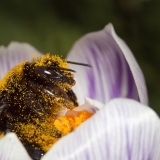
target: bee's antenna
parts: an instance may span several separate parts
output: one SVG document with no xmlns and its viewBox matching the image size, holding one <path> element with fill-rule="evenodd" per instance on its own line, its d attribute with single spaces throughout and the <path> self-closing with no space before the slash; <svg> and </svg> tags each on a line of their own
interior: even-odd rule
<svg viewBox="0 0 160 160">
<path fill-rule="evenodd" d="M 73 72 L 77 72 L 76 71 L 71 69 L 59 67 L 54 66 L 50 66 L 50 68 L 52 68 L 56 69 L 69 71 Z"/>
<path fill-rule="evenodd" d="M 92 67 L 92 65 L 83 63 L 75 62 L 71 61 L 67 61 L 67 63 L 79 65 L 90 67 Z"/>
</svg>

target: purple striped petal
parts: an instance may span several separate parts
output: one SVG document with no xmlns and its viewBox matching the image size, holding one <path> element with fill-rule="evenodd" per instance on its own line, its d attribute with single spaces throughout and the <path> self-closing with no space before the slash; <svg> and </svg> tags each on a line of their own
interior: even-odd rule
<svg viewBox="0 0 160 160">
<path fill-rule="evenodd" d="M 0 140 L 0 160 L 31 160 L 31 159 L 25 149 L 22 144 L 14 133 L 10 133 L 5 136 L 5 137 Z"/>
<path fill-rule="evenodd" d="M 74 89 L 80 103 L 83 104 L 85 96 L 90 98 L 95 99 L 105 104 L 107 102 L 111 99 L 119 97 L 129 98 L 137 100 L 144 104 L 148 104 L 148 100 L 146 87 L 143 75 L 132 53 L 125 43 L 117 36 L 112 25 L 109 24 L 101 31 L 88 34 L 75 43 L 69 54 L 67 59 L 70 61 L 76 61 L 91 64 L 94 68 L 88 68 L 81 66 L 76 65 L 74 66 L 70 64 L 70 68 L 74 68 L 76 71 L 75 77 L 76 81 L 76 85 Z"/>
<path fill-rule="evenodd" d="M 33 47 L 29 44 L 25 43 L 13 42 L 11 42 L 8 47 L 0 46 L 0 79 L 2 79 L 7 72 L 12 68 L 18 64 L 26 60 L 30 60 L 32 56 L 37 55 L 39 55 L 40 52 L 38 51 Z"/>
<path fill-rule="evenodd" d="M 159 146 L 160 142 L 160 119 L 153 110 L 145 106 L 134 100 L 124 99 L 116 99 L 111 101 L 104 107 L 100 110 L 93 116 L 85 122 L 74 131 L 57 142 L 44 156 L 41 160 L 54 160 L 52 159 L 61 160 L 160 160 L 160 150 Z"/>
</svg>

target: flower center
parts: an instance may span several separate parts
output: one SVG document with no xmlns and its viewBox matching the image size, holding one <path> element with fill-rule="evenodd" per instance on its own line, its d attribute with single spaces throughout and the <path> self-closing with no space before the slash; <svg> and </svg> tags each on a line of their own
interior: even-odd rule
<svg viewBox="0 0 160 160">
<path fill-rule="evenodd" d="M 56 120 L 55 120 L 54 124 L 57 129 L 63 133 L 63 135 L 65 135 L 69 133 L 75 129 L 82 123 L 93 115 L 94 114 L 86 111 L 87 110 L 80 111 L 82 112 L 78 111 L 71 111 L 69 110 L 66 114 L 66 116 L 62 116 L 60 117 Z"/>
</svg>

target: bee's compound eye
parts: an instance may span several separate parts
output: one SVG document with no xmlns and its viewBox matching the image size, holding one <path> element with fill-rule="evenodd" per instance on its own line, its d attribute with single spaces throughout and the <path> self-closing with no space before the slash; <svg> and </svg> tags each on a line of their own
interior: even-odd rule
<svg viewBox="0 0 160 160">
<path fill-rule="evenodd" d="M 54 79 L 58 79 L 62 77 L 64 75 L 62 74 L 58 71 L 49 69 L 44 71 L 46 74 L 47 75 L 49 76 L 47 77 Z"/>
</svg>

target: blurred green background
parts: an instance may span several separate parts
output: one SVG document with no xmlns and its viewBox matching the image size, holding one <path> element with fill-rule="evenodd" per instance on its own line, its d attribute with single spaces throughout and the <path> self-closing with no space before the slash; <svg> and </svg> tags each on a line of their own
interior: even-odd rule
<svg viewBox="0 0 160 160">
<path fill-rule="evenodd" d="M 57 53 L 65 56 L 74 42 L 76 40 L 86 33 L 102 29 L 106 24 L 110 22 L 113 24 L 118 35 L 125 40 L 133 52 L 143 71 L 145 76 L 149 95 L 150 106 L 160 115 L 160 84 L 159 86 L 160 78 L 160 21 L 158 17 L 160 16 L 160 1 L 156 0 L 83 0 L 76 1 L 72 0 L 41 0 L 37 1 L 29 0 L 25 1 L 15 0 L 8 0 L 0 2 L 0 44 L 8 45 L 10 41 L 17 41 L 28 42 L 34 46 L 40 51 L 46 53 L 46 52 Z"/>
</svg>

